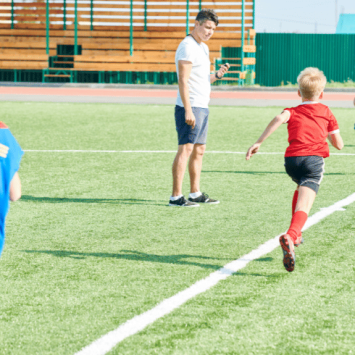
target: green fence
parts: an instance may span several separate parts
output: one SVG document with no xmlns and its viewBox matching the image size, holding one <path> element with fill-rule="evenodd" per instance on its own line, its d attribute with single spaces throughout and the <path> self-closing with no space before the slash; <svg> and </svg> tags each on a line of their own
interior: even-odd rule
<svg viewBox="0 0 355 355">
<path fill-rule="evenodd" d="M 257 48 L 256 57 L 256 83 L 265 86 L 277 86 L 289 83 L 296 83 L 297 76 L 304 68 L 312 66 L 321 69 L 327 77 L 328 81 L 344 82 L 350 79 L 355 81 L 355 35 L 337 34 L 288 34 L 266 33 L 258 33 L 256 37 L 256 44 Z"/>
</svg>

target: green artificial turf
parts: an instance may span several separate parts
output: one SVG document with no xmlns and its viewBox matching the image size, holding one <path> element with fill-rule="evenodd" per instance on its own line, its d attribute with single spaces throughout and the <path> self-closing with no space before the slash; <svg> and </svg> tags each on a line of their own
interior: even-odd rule
<svg viewBox="0 0 355 355">
<path fill-rule="evenodd" d="M 171 187 L 171 167 L 175 153 L 101 153 L 47 152 L 43 150 L 175 151 L 177 147 L 172 106 L 144 105 L 18 103 L 0 103 L 3 121 L 8 125 L 24 150 L 42 150 L 24 154 L 20 170 L 23 198 L 12 205 L 7 219 L 5 248 L 0 260 L 0 354 L 72 354 L 137 315 L 151 309 L 163 300 L 176 294 L 287 229 L 291 215 L 291 202 L 295 185 L 284 171 L 282 154 L 257 155 L 247 162 L 241 154 L 205 154 L 200 187 L 213 198 L 219 198 L 222 204 L 191 209 L 167 208 Z M 116 354 L 351 354 L 355 346 L 354 321 L 355 317 L 354 272 L 355 203 L 333 214 L 304 232 L 305 244 L 296 249 L 297 259 L 295 272 L 287 273 L 283 268 L 280 248 L 250 263 L 242 270 L 121 343 L 109 353 Z M 207 151 L 244 152 L 260 135 L 268 123 L 282 108 L 211 107 Z M 310 215 L 354 193 L 355 156 L 332 156 L 326 160 L 326 173 Z M 334 109 L 345 143 L 344 153 L 354 153 L 354 110 Z M 262 145 L 261 152 L 283 152 L 288 144 L 285 124 Z M 185 195 L 190 191 L 187 174 L 182 188 Z"/>
</svg>

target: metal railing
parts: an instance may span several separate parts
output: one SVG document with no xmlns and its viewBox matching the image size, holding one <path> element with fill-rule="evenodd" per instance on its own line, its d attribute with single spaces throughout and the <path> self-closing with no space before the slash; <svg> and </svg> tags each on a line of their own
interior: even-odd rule
<svg viewBox="0 0 355 355">
<path fill-rule="evenodd" d="M 157 26 L 165 26 L 176 27 L 178 31 L 184 29 L 187 35 L 193 25 L 193 17 L 202 9 L 204 2 L 200 0 L 186 0 L 177 6 L 168 4 L 161 0 L 130 0 L 129 2 L 121 0 L 110 1 L 107 5 L 97 4 L 95 0 L 86 1 L 80 0 L 62 0 L 62 2 L 46 0 L 42 3 L 34 1 L 26 1 L 27 6 L 19 0 L 11 0 L 11 10 L 6 12 L 11 24 L 11 29 L 17 28 L 18 23 L 45 24 L 48 38 L 46 42 L 49 46 L 50 29 L 55 22 L 57 29 L 60 23 L 63 30 L 74 29 L 76 46 L 78 41 L 78 30 L 86 26 L 91 31 L 108 26 L 113 28 L 123 26 L 129 28 L 130 34 L 130 53 L 133 54 L 134 29 L 148 31 L 150 27 L 157 31 Z M 255 24 L 255 0 L 239 0 L 232 4 L 242 10 L 229 11 L 223 8 L 223 0 L 221 0 L 220 9 L 216 10 L 221 16 L 223 26 L 230 26 L 230 31 L 238 31 L 238 27 L 244 33 Z M 168 13 L 173 11 L 180 15 L 173 17 L 169 17 Z M 156 11 L 158 2 L 163 10 Z M 32 8 L 33 14 L 28 15 L 28 8 Z M 206 8 L 211 2 L 206 0 Z M 103 10 L 106 16 L 100 16 Z M 215 9 L 218 1 L 214 1 Z M 46 52 L 50 50 L 47 45 Z M 247 9 L 244 8 L 247 2 Z M 233 18 L 236 22 L 233 25 Z M 113 4 L 111 9 L 109 4 Z"/>
</svg>

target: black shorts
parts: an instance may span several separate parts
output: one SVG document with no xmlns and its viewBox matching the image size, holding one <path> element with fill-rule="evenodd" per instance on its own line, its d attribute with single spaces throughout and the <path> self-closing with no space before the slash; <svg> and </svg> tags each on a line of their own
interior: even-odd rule
<svg viewBox="0 0 355 355">
<path fill-rule="evenodd" d="M 195 127 L 193 128 L 185 122 L 185 108 L 177 105 L 175 107 L 175 118 L 176 128 L 178 135 L 178 144 L 183 145 L 188 143 L 195 144 L 206 144 L 208 127 L 208 121 L 209 109 L 205 108 L 192 107 L 192 110 L 195 117 Z"/>
<path fill-rule="evenodd" d="M 292 179 L 295 182 L 300 186 L 305 186 L 310 188 L 317 193 L 319 189 L 319 186 L 323 178 L 324 170 L 324 158 L 319 156 L 299 156 L 295 157 L 285 157 L 285 168 L 287 173 Z"/>
</svg>

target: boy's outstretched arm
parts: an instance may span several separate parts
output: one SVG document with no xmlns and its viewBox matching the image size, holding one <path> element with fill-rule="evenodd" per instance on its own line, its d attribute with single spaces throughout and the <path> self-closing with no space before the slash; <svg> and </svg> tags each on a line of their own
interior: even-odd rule
<svg viewBox="0 0 355 355">
<path fill-rule="evenodd" d="M 335 133 L 329 133 L 328 135 L 328 139 L 332 145 L 334 147 L 339 150 L 341 150 L 344 146 L 344 144 L 341 136 L 339 132 Z"/>
<path fill-rule="evenodd" d="M 287 122 L 290 117 L 290 112 L 286 110 L 287 111 L 284 111 L 280 114 L 275 117 L 268 125 L 265 130 L 259 138 L 248 150 L 246 156 L 246 160 L 248 160 L 256 153 L 257 153 L 263 141 L 267 139 L 280 125 L 286 122 Z"/>
</svg>

